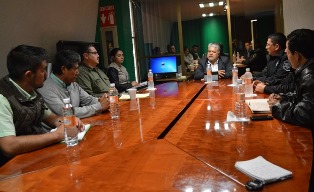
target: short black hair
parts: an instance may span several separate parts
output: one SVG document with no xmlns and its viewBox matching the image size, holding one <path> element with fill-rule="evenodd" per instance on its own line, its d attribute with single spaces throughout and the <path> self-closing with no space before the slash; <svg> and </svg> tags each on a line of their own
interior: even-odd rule
<svg viewBox="0 0 314 192">
<path fill-rule="evenodd" d="M 95 45 L 93 44 L 84 44 L 80 46 L 78 52 L 79 50 L 79 53 L 82 59 L 84 58 L 83 55 L 84 53 L 88 53 L 90 48 L 93 47 L 96 49 Z"/>
<path fill-rule="evenodd" d="M 9 77 L 14 80 L 22 78 L 26 71 L 30 70 L 35 73 L 43 61 L 47 61 L 48 57 L 47 51 L 45 49 L 38 47 L 26 45 L 19 45 L 11 50 L 7 56 L 7 68 L 9 73 Z"/>
<path fill-rule="evenodd" d="M 269 34 L 268 38 L 271 39 L 272 43 L 274 44 L 278 44 L 281 48 L 282 49 L 284 50 L 286 47 L 286 36 L 282 33 L 275 33 L 270 35 Z"/>
<path fill-rule="evenodd" d="M 314 58 L 314 31 L 310 29 L 297 29 L 293 31 L 287 36 L 288 46 L 288 48 L 293 55 L 295 51 L 301 53 L 306 59 Z"/>
<path fill-rule="evenodd" d="M 195 46 L 196 47 L 198 48 L 199 46 L 195 44 L 192 46 L 192 50 Z"/>
<path fill-rule="evenodd" d="M 55 56 L 54 62 L 52 65 L 52 70 L 54 74 L 62 75 L 62 71 L 61 69 L 63 65 L 64 66 L 68 69 L 71 69 L 74 65 L 79 63 L 81 62 L 81 58 L 79 54 L 77 52 L 70 50 L 62 50 L 58 52 L 57 53 Z"/>
</svg>

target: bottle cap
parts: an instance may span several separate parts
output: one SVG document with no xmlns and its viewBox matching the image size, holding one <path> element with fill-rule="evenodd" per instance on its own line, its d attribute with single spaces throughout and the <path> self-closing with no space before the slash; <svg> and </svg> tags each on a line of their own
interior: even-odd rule
<svg viewBox="0 0 314 192">
<path fill-rule="evenodd" d="M 110 83 L 110 87 L 115 87 L 115 83 Z"/>
<path fill-rule="evenodd" d="M 150 70 L 149 68 L 149 72 L 152 72 L 151 68 Z"/>
<path fill-rule="evenodd" d="M 233 64 L 234 67 L 236 67 L 236 64 Z"/>
<path fill-rule="evenodd" d="M 250 68 L 246 68 L 246 71 L 249 72 L 250 70 Z"/>
<path fill-rule="evenodd" d="M 64 104 L 69 104 L 70 102 L 70 98 L 67 98 L 63 99 Z"/>
</svg>

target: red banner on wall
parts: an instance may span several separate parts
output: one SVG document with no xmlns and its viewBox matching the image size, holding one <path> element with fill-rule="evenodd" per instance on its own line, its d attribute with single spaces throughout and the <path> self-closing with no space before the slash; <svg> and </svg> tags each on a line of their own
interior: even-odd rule
<svg viewBox="0 0 314 192">
<path fill-rule="evenodd" d="M 116 25 L 115 12 L 114 6 L 112 5 L 113 6 L 108 6 L 100 7 L 100 16 L 101 22 L 100 26 L 103 27 L 107 27 L 114 26 Z"/>
</svg>

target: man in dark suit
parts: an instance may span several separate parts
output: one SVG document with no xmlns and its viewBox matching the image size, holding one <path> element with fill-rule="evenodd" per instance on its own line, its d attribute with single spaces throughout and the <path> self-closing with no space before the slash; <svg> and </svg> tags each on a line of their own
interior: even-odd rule
<svg viewBox="0 0 314 192">
<path fill-rule="evenodd" d="M 228 78 L 232 77 L 232 65 L 228 57 L 226 56 L 221 56 L 220 53 L 220 45 L 217 43 L 210 43 L 208 46 L 208 50 L 207 57 L 200 59 L 199 64 L 195 72 L 194 78 L 198 80 L 202 79 L 206 73 L 206 69 L 208 63 L 211 67 L 212 68 L 212 72 L 218 72 L 219 79 L 220 78 Z"/>
</svg>

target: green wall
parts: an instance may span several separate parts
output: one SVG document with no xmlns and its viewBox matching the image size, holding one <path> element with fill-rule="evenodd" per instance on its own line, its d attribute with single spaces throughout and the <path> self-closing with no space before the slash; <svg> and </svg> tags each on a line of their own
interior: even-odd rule
<svg viewBox="0 0 314 192">
<path fill-rule="evenodd" d="M 227 20 L 225 16 L 215 16 L 213 17 L 208 17 L 195 20 L 187 21 L 183 21 L 182 24 L 183 38 L 183 42 L 184 46 L 191 48 L 194 44 L 199 45 L 199 52 L 200 56 L 206 52 L 207 54 L 207 48 L 209 43 L 214 42 L 222 43 L 224 47 L 224 52 L 229 53 L 228 36 Z M 179 47 L 179 44 L 177 36 L 178 32 L 177 23 L 174 23 L 171 34 L 171 41 L 177 46 L 175 47 Z"/>
<path fill-rule="evenodd" d="M 119 48 L 123 50 L 124 56 L 124 62 L 123 64 L 127 69 L 129 73 L 131 81 L 135 80 L 134 61 L 133 54 L 132 39 L 131 28 L 129 4 L 129 0 L 100 0 L 99 3 L 99 7 L 109 5 L 114 5 L 115 9 L 115 14 L 117 27 L 118 39 Z M 98 12 L 98 17 L 96 29 L 96 36 L 95 41 L 99 42 L 103 42 L 101 40 L 100 23 L 99 10 Z"/>
</svg>

